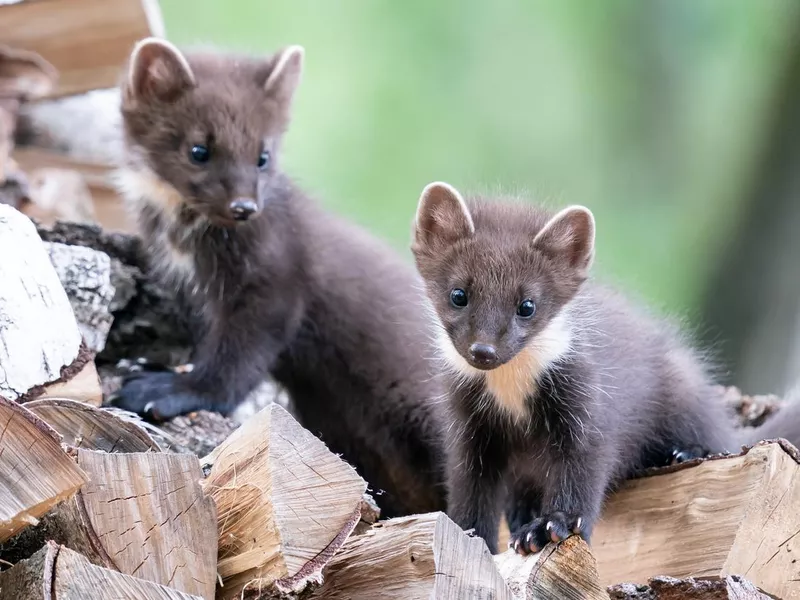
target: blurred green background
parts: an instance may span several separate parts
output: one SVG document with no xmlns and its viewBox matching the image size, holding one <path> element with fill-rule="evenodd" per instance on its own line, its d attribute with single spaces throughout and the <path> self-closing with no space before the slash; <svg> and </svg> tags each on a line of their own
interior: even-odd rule
<svg viewBox="0 0 800 600">
<path fill-rule="evenodd" d="M 224 48 L 267 53 L 294 42 L 306 47 L 306 69 L 283 159 L 287 171 L 322 202 L 376 232 L 408 255 L 410 224 L 419 192 L 429 180 L 446 180 L 465 191 L 502 192 L 559 205 L 582 202 L 594 210 L 598 223 L 598 270 L 660 309 L 703 329 L 714 271 L 735 240 L 746 206 L 770 127 L 778 80 L 797 37 L 799 1 L 793 0 L 610 0 L 603 1 L 458 0 L 160 0 L 169 38 L 181 45 L 212 44 Z M 719 330 L 705 337 L 718 341 Z"/>
</svg>

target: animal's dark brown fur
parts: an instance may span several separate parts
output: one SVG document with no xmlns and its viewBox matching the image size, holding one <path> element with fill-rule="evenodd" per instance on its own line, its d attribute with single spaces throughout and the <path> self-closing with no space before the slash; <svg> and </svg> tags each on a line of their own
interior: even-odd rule
<svg viewBox="0 0 800 600">
<path fill-rule="evenodd" d="M 614 291 L 586 279 L 593 255 L 594 227 L 590 212 L 580 208 L 554 214 L 527 204 L 462 198 L 445 184 L 431 184 L 420 199 L 413 251 L 434 311 L 440 350 L 450 374 L 450 405 L 454 422 L 449 472 L 449 514 L 461 527 L 474 529 L 495 552 L 501 509 L 506 508 L 514 545 L 524 554 L 576 531 L 589 539 L 606 494 L 638 469 L 670 463 L 679 451 L 683 456 L 736 450 L 742 440 L 715 389 L 703 357 L 689 347 L 673 327 L 643 312 Z M 488 368 L 469 353 L 475 342 L 495 348 L 497 363 Z M 532 318 L 521 318 L 515 311 L 525 299 L 531 299 L 537 307 Z M 455 306 L 450 295 L 455 288 L 466 291 L 467 306 Z"/>
<path fill-rule="evenodd" d="M 385 246 L 357 228 L 325 212 L 298 190 L 278 168 L 280 142 L 288 123 L 291 98 L 300 76 L 302 52 L 293 47 L 265 60 L 213 54 L 184 55 L 164 42 L 150 42 L 136 52 L 123 89 L 122 110 L 129 161 L 120 174 L 120 187 L 133 204 L 141 231 L 150 248 L 154 271 L 182 291 L 199 318 L 200 339 L 191 374 L 151 373 L 128 381 L 114 401 L 117 405 L 161 419 L 202 408 L 228 413 L 270 372 L 288 391 L 304 425 L 357 468 L 374 489 L 387 492 L 376 497 L 386 516 L 443 509 L 443 441 L 436 401 L 444 390 L 431 362 L 432 351 L 421 311 L 421 285 L 411 268 Z M 231 201 L 242 198 L 255 202 L 256 213 L 239 223 L 231 212 Z M 203 145 L 211 152 L 208 162 L 193 165 L 189 155 L 195 145 Z M 270 162 L 259 170 L 257 162 L 264 149 L 270 153 Z"/>
</svg>

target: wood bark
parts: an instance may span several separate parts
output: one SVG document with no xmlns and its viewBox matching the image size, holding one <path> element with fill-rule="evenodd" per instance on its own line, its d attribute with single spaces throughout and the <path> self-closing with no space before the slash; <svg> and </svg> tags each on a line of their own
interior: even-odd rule
<svg viewBox="0 0 800 600">
<path fill-rule="evenodd" d="M 737 576 L 729 576 L 722 579 L 714 580 L 699 580 L 690 578 L 682 580 L 668 577 L 655 577 L 647 585 L 621 584 L 609 588 L 610 600 L 770 600 L 771 597 L 760 591 L 757 587 L 747 580 Z"/>
<path fill-rule="evenodd" d="M 113 318 L 109 310 L 115 291 L 111 281 L 111 272 L 110 259 L 106 254 L 89 248 L 46 242 L 44 245 L 61 284 L 65 290 L 86 347 L 94 353 L 102 352 Z"/>
<path fill-rule="evenodd" d="M 89 360 L 72 375 L 70 379 L 58 381 L 44 386 L 38 399 L 59 398 L 66 398 L 99 407 L 102 403 L 103 395 L 100 379 L 94 361 Z"/>
<path fill-rule="evenodd" d="M 603 585 L 630 582 L 644 584 L 654 576 L 718 578 L 734 575 L 745 577 L 765 592 L 782 598 L 800 593 L 800 567 L 795 558 L 800 551 L 800 468 L 797 461 L 797 449 L 776 443 L 761 443 L 739 455 L 695 462 L 654 471 L 652 475 L 627 481 L 609 500 L 592 538 L 592 549 L 598 561 L 598 569 Z"/>
<path fill-rule="evenodd" d="M 494 557 L 500 573 L 506 582 L 515 600 L 608 600 L 608 594 L 600 584 L 596 561 L 585 541 L 577 536 L 572 536 L 557 544 L 548 544 L 540 553 L 523 557 L 510 550 Z"/>
<path fill-rule="evenodd" d="M 22 406 L 0 396 L 0 542 L 7 540 L 28 526 L 36 524 L 38 519 L 59 502 L 73 495 L 87 479 L 87 475 L 63 450 L 57 433 L 33 413 Z"/>
<path fill-rule="evenodd" d="M 89 598 L 101 598 L 125 600 L 201 600 L 200 596 L 193 595 L 94 565 L 78 553 L 49 541 L 42 549 L 29 559 L 22 561 L 7 571 L 0 573 L 0 600 L 85 600 Z"/>
<path fill-rule="evenodd" d="M 18 3 L 0 6 L 0 40 L 14 47 L 36 52 L 52 64 L 61 75 L 52 96 L 63 96 L 116 85 L 122 69 L 135 42 L 150 35 L 163 36 L 164 30 L 156 0 L 56 0 L 38 1 L 24 0 Z"/>
<path fill-rule="evenodd" d="M 70 367 L 78 360 L 81 347 L 81 336 L 68 298 L 33 224 L 26 216 L 6 205 L 0 205 L 0 256 L 5 257 L 0 262 L 0 342 L 0 395 L 12 400 L 17 400 L 26 396 L 32 388 L 46 384 L 62 378 L 62 370 Z"/>
<path fill-rule="evenodd" d="M 360 519 L 366 483 L 351 467 L 329 451 L 321 441 L 303 428 L 280 406 L 273 403 L 236 430 L 201 463 L 208 475 L 202 484 L 216 502 L 219 515 L 219 573 L 223 583 L 217 597 L 221 599 L 246 598 L 263 598 L 301 593 L 319 582 L 323 568 L 352 532 Z"/>
<path fill-rule="evenodd" d="M 503 580 L 484 542 L 477 538 L 470 537 L 443 513 L 430 513 L 392 519 L 378 523 L 366 533 L 350 538 L 324 570 L 324 584 L 313 595 L 313 599 L 340 600 L 427 600 L 473 598 L 479 599 L 510 600 L 514 598 Z"/>
</svg>

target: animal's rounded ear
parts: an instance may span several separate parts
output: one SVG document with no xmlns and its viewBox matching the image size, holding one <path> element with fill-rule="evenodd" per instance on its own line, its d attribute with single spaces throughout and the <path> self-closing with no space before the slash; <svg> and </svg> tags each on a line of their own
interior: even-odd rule
<svg viewBox="0 0 800 600">
<path fill-rule="evenodd" d="M 545 252 L 564 258 L 569 266 L 577 270 L 582 276 L 586 276 L 592 264 L 594 258 L 595 236 L 595 220 L 591 211 L 587 207 L 575 205 L 565 208 L 550 219 L 534 238 L 533 246 Z"/>
<path fill-rule="evenodd" d="M 196 85 L 195 77 L 186 59 L 177 47 L 164 39 L 149 37 L 138 42 L 132 51 L 129 61 L 127 80 L 125 87 L 126 97 L 130 99 L 155 100 L 167 102 L 173 101 Z"/>
<path fill-rule="evenodd" d="M 282 103 L 290 103 L 301 80 L 304 62 L 305 49 L 298 45 L 292 45 L 281 51 L 276 58 L 263 86 L 270 95 Z"/>
<path fill-rule="evenodd" d="M 415 247 L 423 247 L 439 244 L 450 244 L 460 239 L 474 234 L 475 229 L 473 220 L 465 201 L 459 192 L 449 184 L 442 182 L 432 182 L 425 187 L 420 197 L 415 219 L 414 238 Z"/>
</svg>

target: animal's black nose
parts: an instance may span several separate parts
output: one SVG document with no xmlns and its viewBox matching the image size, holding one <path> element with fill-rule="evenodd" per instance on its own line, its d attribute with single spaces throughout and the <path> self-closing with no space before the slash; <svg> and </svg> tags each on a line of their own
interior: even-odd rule
<svg viewBox="0 0 800 600">
<path fill-rule="evenodd" d="M 473 343 L 469 349 L 469 356 L 476 365 L 485 366 L 493 366 L 498 360 L 496 349 L 491 345 L 479 343 Z"/>
<path fill-rule="evenodd" d="M 230 203 L 230 210 L 232 215 L 235 220 L 243 221 L 248 219 L 256 213 L 258 212 L 258 206 L 254 199 L 246 198 L 237 198 Z"/>
</svg>

